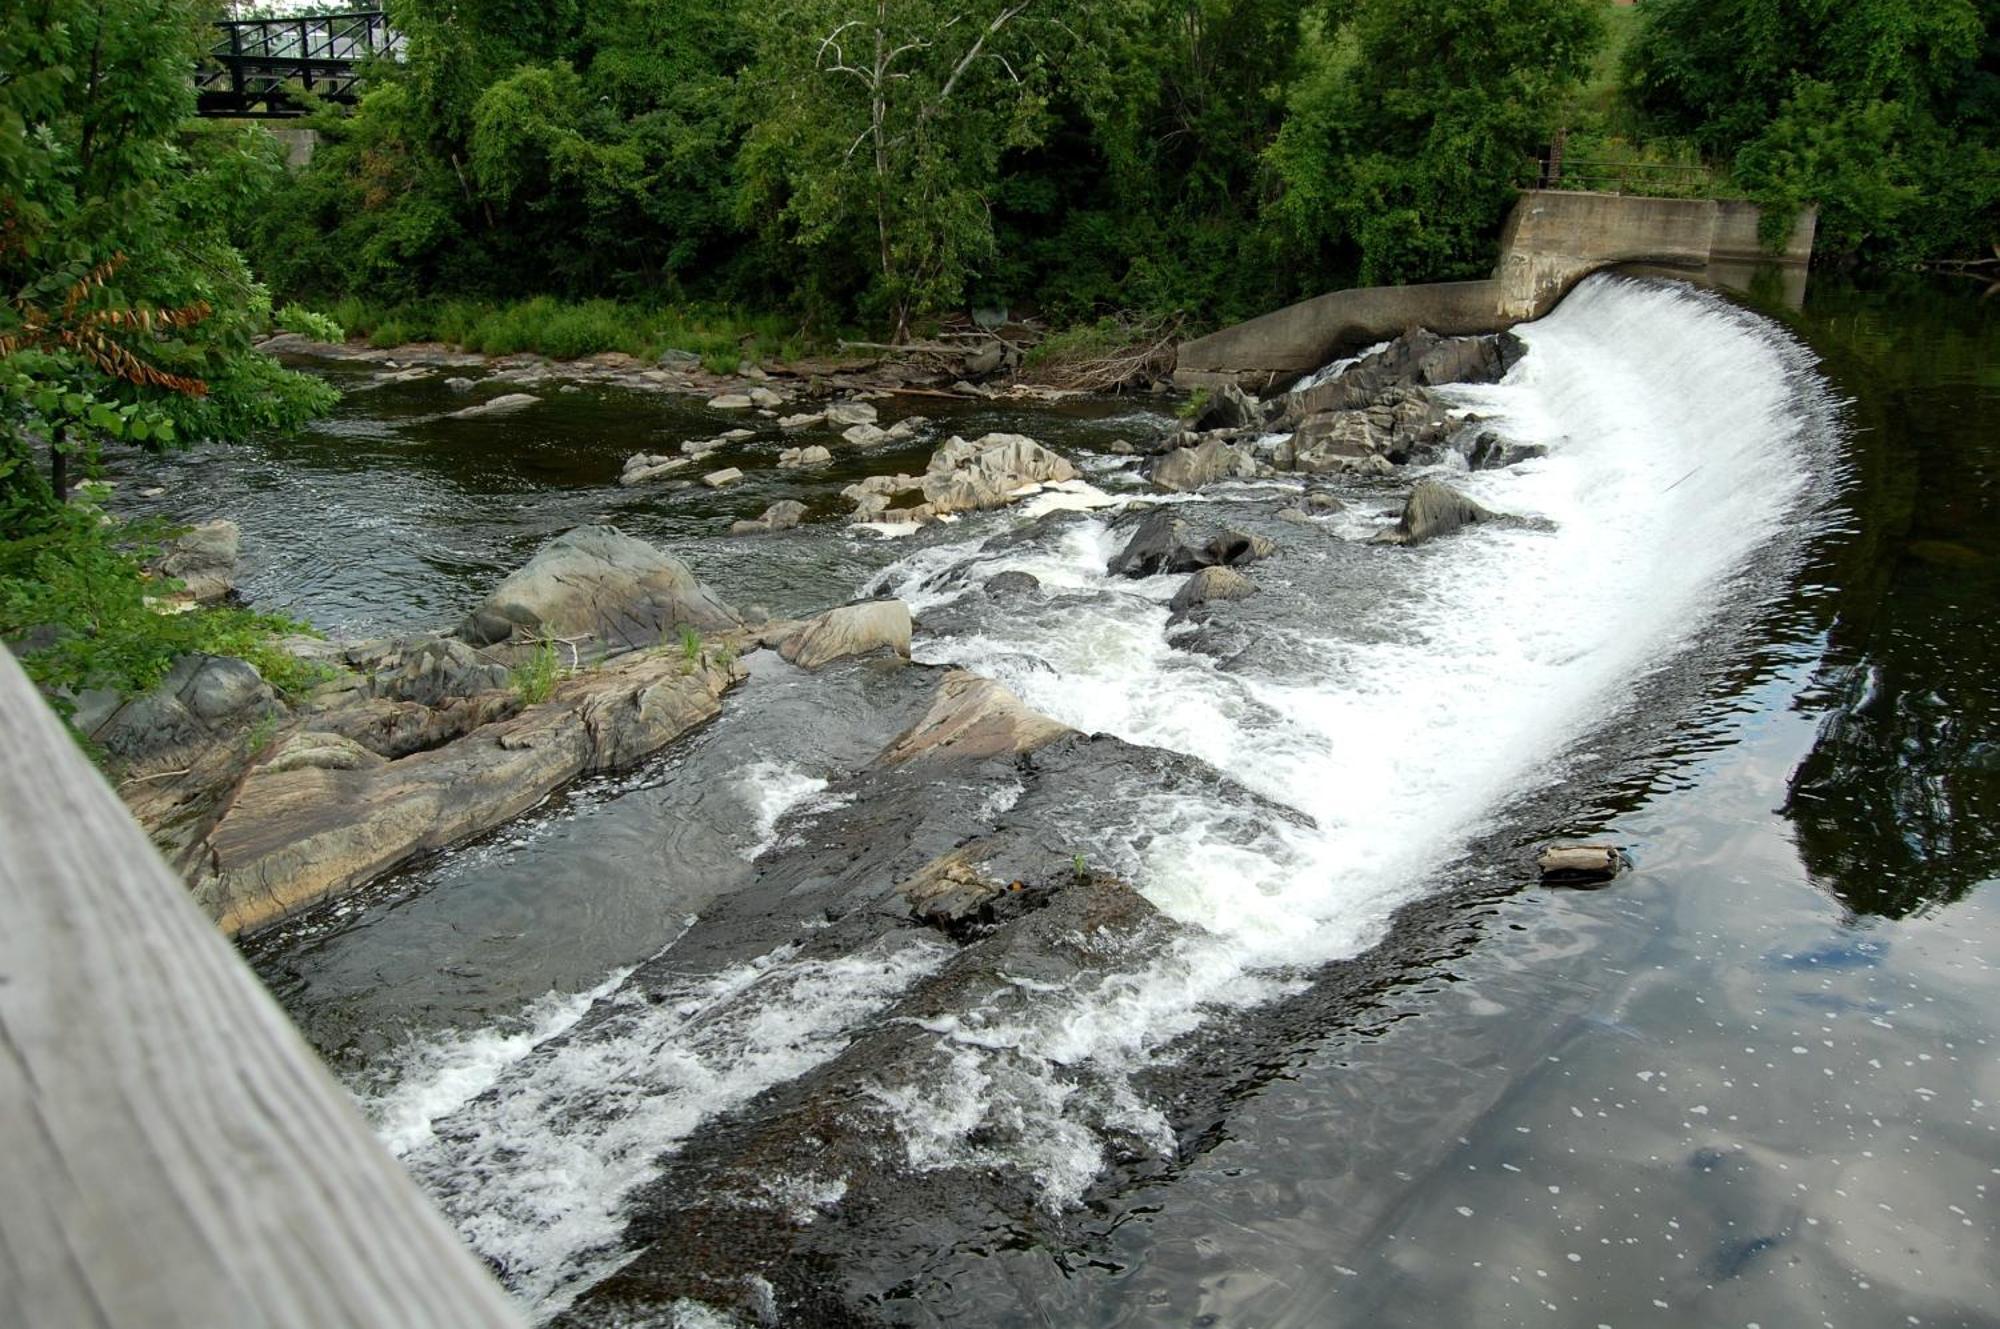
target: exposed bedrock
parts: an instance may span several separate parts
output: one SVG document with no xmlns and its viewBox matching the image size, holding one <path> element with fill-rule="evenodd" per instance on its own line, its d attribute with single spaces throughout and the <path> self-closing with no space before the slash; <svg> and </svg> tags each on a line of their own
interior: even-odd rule
<svg viewBox="0 0 2000 1329">
<path fill-rule="evenodd" d="M 1034 1144 L 1034 1124 L 995 1110 L 973 1128 L 978 1152 L 914 1165 L 907 1130 L 945 1107 L 934 1098 L 980 1030 L 1030 1020 L 1049 986 L 1089 985 L 1154 955 L 1180 932 L 1129 885 L 1086 859 L 1093 848 L 1074 811 L 1085 802 L 1112 814 L 1162 796 L 1199 796 L 1218 810 L 1218 835 L 1254 838 L 1296 814 L 1260 800 L 1194 758 L 1074 731 L 1035 713 L 994 682 L 956 671 L 941 674 L 929 707 L 881 756 L 826 791 L 840 807 L 817 814 L 810 833 L 767 853 L 752 884 L 713 905 L 683 938 L 599 1004 L 564 1041 L 629 1038 L 653 1002 L 672 1002 L 696 979 L 786 948 L 783 965 L 862 955 L 904 964 L 919 976 L 857 1029 L 838 1055 L 701 1128 L 629 1201 L 625 1245 L 635 1255 L 579 1298 L 560 1325 L 649 1322 L 683 1297 L 786 1324 L 898 1323 L 902 1316 L 877 1317 L 883 1292 L 916 1277 L 935 1259 L 1004 1228 L 1059 1227 L 1024 1171 L 980 1162 Z M 1107 1094 L 1098 1127 L 1116 1140 L 1128 1134 Z M 479 1130 L 479 1102 L 459 1125 L 439 1123 L 448 1147 L 455 1129 Z M 1064 1072 L 1084 1100 L 1093 1092 L 1081 1071 Z M 787 1199 L 786 1190 L 821 1190 L 833 1200 Z"/>
</svg>

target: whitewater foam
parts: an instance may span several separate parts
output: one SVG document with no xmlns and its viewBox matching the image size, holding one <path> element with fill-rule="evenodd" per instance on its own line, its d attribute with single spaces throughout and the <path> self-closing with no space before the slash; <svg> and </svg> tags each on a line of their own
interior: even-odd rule
<svg viewBox="0 0 2000 1329">
<path fill-rule="evenodd" d="M 1098 1165 L 1094 1134 L 1074 1129 L 1076 1104 L 1050 1087 L 1085 1066 L 1116 1083 L 1217 1010 L 1253 1004 L 1294 987 L 1297 969 L 1356 954 L 1379 938 L 1393 912 L 1512 801 L 1558 778 L 1564 752 L 1630 699 L 1636 682 L 1695 642 L 1757 553 L 1792 523 L 1813 482 L 1809 455 L 1821 417 L 1800 349 L 1773 326 L 1712 296 L 1676 286 L 1597 277 L 1579 288 L 1546 320 L 1517 329 L 1530 351 L 1501 384 L 1448 393 L 1505 435 L 1549 448 L 1535 464 L 1455 477 L 1465 492 L 1494 509 L 1545 520 L 1532 527 L 1486 528 L 1416 551 L 1380 551 L 1412 562 L 1408 586 L 1383 614 L 1393 631 L 1342 636 L 1309 623 L 1292 626 L 1284 672 L 1231 667 L 1168 645 L 1164 604 L 1177 579 L 1121 580 L 1103 571 L 1122 534 L 1088 519 L 1046 545 L 1007 548 L 980 562 L 980 575 L 1017 568 L 1075 596 L 1064 615 L 916 644 L 916 658 L 991 674 L 1058 721 L 1196 755 L 1255 791 L 1311 816 L 1313 828 L 1275 824 L 1253 842 L 1216 833 L 1214 807 L 1163 797 L 1112 853 L 1157 908 L 1198 931 L 1142 972 L 1109 975 L 1092 988 L 1043 1001 L 1012 1026 L 941 1034 L 963 1056 L 950 1112 L 932 1095 L 905 1119 L 913 1163 L 988 1162 L 996 1122 L 1035 1122 L 1005 1135 L 1069 1157 L 1021 1156 L 1058 1204 L 1074 1199 Z M 935 573 L 971 549 L 927 549 L 883 578 L 921 610 L 964 592 Z"/>
</svg>

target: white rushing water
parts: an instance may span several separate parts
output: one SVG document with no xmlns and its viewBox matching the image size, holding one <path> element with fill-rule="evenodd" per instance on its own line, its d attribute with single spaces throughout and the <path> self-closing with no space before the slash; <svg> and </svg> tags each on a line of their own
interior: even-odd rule
<svg viewBox="0 0 2000 1329">
<path fill-rule="evenodd" d="M 1229 670 L 1168 644 L 1165 600 L 1179 579 L 1134 583 L 1104 574 L 1124 535 L 1097 521 L 1073 526 L 1058 547 L 1006 553 L 989 570 L 1024 569 L 1052 588 L 1092 593 L 1064 616 L 993 624 L 992 634 L 918 643 L 918 658 L 959 664 L 1003 681 L 1033 706 L 1079 728 L 1190 753 L 1317 822 L 1310 830 L 1279 825 L 1254 849 L 1211 834 L 1216 811 L 1164 796 L 1118 866 L 1165 913 L 1201 931 L 1145 971 L 1093 979 L 1090 989 L 1053 996 L 1013 1027 L 944 1030 L 960 1066 L 957 1084 L 912 1097 L 906 1119 L 912 1163 L 1009 1163 L 1034 1170 L 1053 1204 L 1074 1199 L 1100 1169 L 1099 1127 L 1159 1138 L 1142 1107 L 1068 1091 L 1083 1068 L 1114 1084 L 1215 1010 L 1263 1001 L 1287 986 L 1286 971 L 1356 954 L 1380 936 L 1395 908 L 1418 892 L 1509 801 L 1558 779 L 1562 755 L 1625 702 L 1647 673 L 1695 645 L 1755 553 L 1794 520 L 1814 481 L 1813 444 L 1822 422 L 1802 352 L 1770 324 L 1688 288 L 1599 277 L 1585 284 L 1544 321 L 1518 329 L 1530 351 L 1502 384 L 1451 393 L 1508 438 L 1547 445 L 1547 458 L 1452 480 L 1492 509 L 1547 520 L 1546 529 L 1485 527 L 1417 551 L 1383 552 L 1423 563 L 1367 632 L 1297 623 L 1285 675 Z M 919 611 L 961 592 L 924 592 L 923 582 L 952 552 L 927 550 L 888 579 Z M 998 1120 L 1034 1122 L 1002 1156 L 968 1143 Z"/>
<path fill-rule="evenodd" d="M 1124 534 L 1087 512 L 1054 541 L 993 554 L 989 571 L 1020 568 L 1068 597 L 1062 615 L 996 614 L 983 634 L 917 640 L 918 658 L 988 673 L 1063 722 L 1200 757 L 1254 791 L 1310 816 L 1310 829 L 1274 822 L 1253 845 L 1215 831 L 1223 810 L 1162 792 L 1130 826 L 1103 828 L 1113 866 L 1187 929 L 1185 939 L 1138 970 L 1091 975 L 1073 987 L 1025 988 L 1024 1015 L 936 1022 L 951 1070 L 943 1083 L 878 1085 L 874 1094 L 900 1121 L 911 1166 L 1002 1166 L 1032 1173 L 1051 1207 L 1074 1201 L 1100 1172 L 1107 1134 L 1147 1148 L 1171 1146 L 1165 1118 L 1131 1089 L 1129 1076 L 1199 1024 L 1297 987 L 1302 969 L 1360 952 L 1380 936 L 1389 918 L 1513 800 L 1560 779 L 1562 758 L 1627 701 L 1646 674 L 1696 645 L 1756 555 L 1795 520 L 1814 483 L 1815 388 L 1800 351 L 1769 324 L 1685 288 L 1595 278 L 1547 319 L 1519 330 L 1530 350 L 1504 383 L 1451 394 L 1511 439 L 1547 445 L 1545 459 L 1452 480 L 1491 508 L 1546 520 L 1534 529 L 1484 527 L 1418 550 L 1379 550 L 1403 572 L 1394 601 L 1369 608 L 1366 623 L 1292 622 L 1282 672 L 1232 669 L 1169 643 L 1167 602 L 1179 578 L 1128 581 L 1104 573 Z M 538 1006 L 514 1031 L 454 1038 L 411 1052 L 409 1072 L 370 1107 L 380 1126 L 471 1242 L 543 1316 L 618 1264 L 623 1201 L 701 1123 L 837 1055 L 853 1031 L 951 953 L 943 940 L 901 937 L 840 961 L 802 960 L 787 948 L 649 1003 L 617 985 Z M 754 857 L 782 843 L 783 822 L 826 802 L 827 781 L 779 753 L 738 773 Z M 923 590 L 927 578 L 980 548 L 971 522 L 963 542 L 919 551 L 885 576 L 919 613 L 960 592 Z M 589 1038 L 559 1039 L 600 998 L 611 1002 Z M 1374 523 L 1344 515 L 1326 538 L 1360 539 Z M 800 1179 L 804 1195 L 838 1195 L 840 1178 Z M 994 794 L 996 812 L 1022 792 Z"/>
</svg>

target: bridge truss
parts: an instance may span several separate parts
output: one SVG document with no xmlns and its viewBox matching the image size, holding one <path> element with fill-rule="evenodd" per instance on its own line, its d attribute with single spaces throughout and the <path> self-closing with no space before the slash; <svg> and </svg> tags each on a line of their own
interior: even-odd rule
<svg viewBox="0 0 2000 1329">
<path fill-rule="evenodd" d="M 197 112 L 210 117 L 283 118 L 305 114 L 314 100 L 352 103 L 358 100 L 362 69 L 370 59 L 401 60 L 404 38 L 389 27 L 386 13 L 377 10 L 313 16 L 227 20 L 216 23 L 220 38 L 196 68 Z"/>
</svg>

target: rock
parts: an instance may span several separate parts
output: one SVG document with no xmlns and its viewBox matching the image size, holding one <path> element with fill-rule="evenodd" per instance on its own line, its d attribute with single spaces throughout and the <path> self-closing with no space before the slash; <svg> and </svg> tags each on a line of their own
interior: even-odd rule
<svg viewBox="0 0 2000 1329">
<path fill-rule="evenodd" d="M 895 765 L 932 757 L 978 758 L 1029 753 L 1076 731 L 1029 708 L 999 683 L 958 669 L 945 675 L 927 712 L 913 727 L 893 741 L 877 760 L 880 764 Z"/>
<path fill-rule="evenodd" d="M 685 457 L 673 457 L 638 453 L 627 459 L 619 481 L 621 486 L 631 487 L 660 477 L 690 464 L 692 459 Z"/>
<path fill-rule="evenodd" d="M 965 357 L 962 368 L 965 376 L 972 379 L 982 378 L 998 371 L 1003 365 L 1005 358 L 1005 347 L 996 341 Z"/>
<path fill-rule="evenodd" d="M 192 897 L 226 932 L 235 933 L 266 924 L 321 898 L 360 886 L 414 856 L 444 847 L 512 818 L 580 775 L 628 767 L 718 713 L 720 694 L 744 674 L 740 664 L 725 668 L 706 657 L 691 668 L 678 651 L 636 655 L 567 679 L 550 702 L 475 731 L 462 740 L 380 764 L 341 768 L 309 764 L 276 769 L 270 764 L 252 768 L 216 822 L 191 852 L 200 867 Z"/>
<path fill-rule="evenodd" d="M 746 428 L 736 428 L 724 432 L 716 436 L 714 442 L 718 444 L 747 441 L 753 439 L 757 436 L 757 431 Z"/>
<path fill-rule="evenodd" d="M 455 419 L 468 419 L 500 416 L 518 413 L 539 402 L 540 398 L 528 393 L 508 393 L 484 402 L 449 413 L 446 418 Z"/>
<path fill-rule="evenodd" d="M 796 414 L 783 417 L 778 420 L 778 427 L 784 432 L 795 432 L 818 427 L 826 422 L 826 412 Z"/>
<path fill-rule="evenodd" d="M 1263 417 L 1262 407 L 1234 384 L 1226 384 L 1212 392 L 1192 421 L 1192 428 L 1198 432 L 1226 429 L 1239 429 L 1261 424 Z"/>
<path fill-rule="evenodd" d="M 994 598 L 1016 598 L 1034 594 L 1041 589 L 1041 583 L 1033 575 L 1023 571 L 1014 570 L 1000 573 L 986 579 L 982 588 L 987 595 Z"/>
<path fill-rule="evenodd" d="M 799 525 L 806 512 L 805 503 L 787 499 L 772 503 L 757 519 L 734 522 L 730 528 L 730 535 L 742 535 L 768 533 L 789 529 Z"/>
<path fill-rule="evenodd" d="M 456 393 L 464 393 L 472 391 L 475 386 L 475 381 L 470 378 L 461 376 L 447 377 L 442 383 L 446 388 Z"/>
<path fill-rule="evenodd" d="M 203 745 L 226 733 L 266 718 L 287 715 L 287 709 L 252 664 L 229 657 L 190 653 L 177 661 L 153 691 L 120 703 L 87 735 L 110 755 L 129 763 Z"/>
<path fill-rule="evenodd" d="M 706 403 L 709 408 L 720 410 L 752 410 L 756 404 L 747 394 L 725 393 L 710 399 Z"/>
<path fill-rule="evenodd" d="M 1296 525 L 1312 525 L 1312 519 L 1304 510 L 1290 505 L 1277 510 L 1274 515 L 1277 519 Z"/>
<path fill-rule="evenodd" d="M 711 488 L 718 489 L 742 479 L 744 474 L 740 468 L 728 467 L 703 475 L 701 479 L 703 484 Z"/>
<path fill-rule="evenodd" d="M 766 387 L 759 386 L 751 389 L 746 394 L 752 406 L 763 409 L 775 410 L 783 405 L 785 400 L 780 394 Z"/>
<path fill-rule="evenodd" d="M 1432 386 L 1456 383 L 1497 383 L 1526 353 L 1526 347 L 1512 331 L 1493 335 L 1442 338 L 1419 357 L 1414 376 L 1419 383 Z"/>
<path fill-rule="evenodd" d="M 384 647 L 365 655 L 350 651 L 346 662 L 369 673 L 368 692 L 374 696 L 435 707 L 447 700 L 509 687 L 510 671 L 499 663 L 482 658 L 466 641 L 448 637 L 431 637 L 386 643 Z"/>
<path fill-rule="evenodd" d="M 1337 513 L 1344 510 L 1345 506 L 1344 502 L 1332 493 L 1322 490 L 1309 490 L 1302 500 L 1303 507 L 1310 513 L 1323 514 Z"/>
<path fill-rule="evenodd" d="M 905 658 L 909 657 L 912 623 L 908 605 L 899 599 L 860 601 L 838 607 L 812 618 L 778 644 L 778 652 L 785 659 L 805 669 L 817 669 L 834 660 L 888 649 Z"/>
<path fill-rule="evenodd" d="M 891 440 L 889 432 L 871 423 L 863 423 L 854 425 L 844 430 L 841 436 L 846 442 L 859 447 L 873 447 Z"/>
<path fill-rule="evenodd" d="M 1076 479 L 1077 471 L 1067 460 L 1024 435 L 992 433 L 971 441 L 955 436 L 933 452 L 920 485 L 931 516 L 1001 507 L 1015 500 L 1023 489 L 1042 484 L 1061 483 Z"/>
<path fill-rule="evenodd" d="M 1225 529 L 1211 538 L 1203 547 L 1202 554 L 1207 566 L 1239 566 L 1268 557 L 1276 548 L 1272 541 L 1260 535 Z"/>
<path fill-rule="evenodd" d="M 576 394 L 582 391 L 581 387 L 572 383 L 567 383 L 560 386 L 558 390 L 560 394 Z"/>
<path fill-rule="evenodd" d="M 591 638 L 613 651 L 656 645 L 672 629 L 687 625 L 702 630 L 736 627 L 736 615 L 701 584 L 684 564 L 646 543 L 607 526 L 580 527 L 546 543 L 524 567 L 507 578 L 466 618 L 457 635 L 477 646 L 502 641 L 518 633 L 528 637 Z"/>
<path fill-rule="evenodd" d="M 1624 852 L 1618 846 L 1599 844 L 1550 845 L 1537 856 L 1537 864 L 1542 881 L 1552 884 L 1581 884 L 1606 882 L 1621 874 L 1629 864 Z"/>
<path fill-rule="evenodd" d="M 863 424 L 875 424 L 878 419 L 877 409 L 871 403 L 853 401 L 834 404 L 824 412 L 825 423 L 831 427 L 840 428 Z"/>
<path fill-rule="evenodd" d="M 674 370 L 687 370 L 698 368 L 702 362 L 700 356 L 688 351 L 677 349 L 663 351 L 656 362 L 661 369 Z"/>
<path fill-rule="evenodd" d="M 681 452 L 691 458 L 696 459 L 706 456 L 721 447 L 721 441 L 718 437 L 709 439 L 696 439 L 684 440 L 680 446 Z"/>
<path fill-rule="evenodd" d="M 1155 485 L 1171 491 L 1190 492 L 1226 478 L 1253 478 L 1263 473 L 1263 468 L 1248 451 L 1228 444 L 1218 439 L 1210 439 L 1194 447 L 1181 447 L 1170 452 L 1156 463 L 1150 477 Z"/>
<path fill-rule="evenodd" d="M 264 765 L 267 770 L 279 772 L 310 768 L 325 770 L 360 770 L 385 765 L 385 759 L 344 735 L 322 731 L 304 731 L 288 737 Z"/>
<path fill-rule="evenodd" d="M 1375 542 L 1413 546 L 1454 532 L 1465 526 L 1494 520 L 1499 516 L 1438 481 L 1426 479 L 1418 482 L 1411 494 L 1396 525 L 1372 537 Z"/>
<path fill-rule="evenodd" d="M 238 526 L 232 521 L 217 519 L 196 525 L 169 542 L 154 567 L 162 575 L 180 580 L 188 597 L 200 604 L 223 599 L 234 587 L 234 577 L 240 557 L 241 536 Z"/>
<path fill-rule="evenodd" d="M 1258 588 L 1253 581 L 1229 567 L 1211 566 L 1195 572 L 1170 601 L 1170 610 L 1177 616 L 1183 615 L 1193 608 L 1213 602 L 1241 599 L 1256 593 Z"/>
<path fill-rule="evenodd" d="M 1171 506 L 1157 506 L 1147 510 L 1139 521 L 1137 529 L 1122 550 L 1108 561 L 1107 570 L 1111 575 L 1141 577 L 1196 570 L 1207 564 L 1191 527 Z"/>
<path fill-rule="evenodd" d="M 1462 447 L 1469 468 L 1475 470 L 1504 468 L 1521 462 L 1546 456 L 1548 449 L 1544 446 L 1509 442 L 1493 432 L 1483 431 Z"/>
<path fill-rule="evenodd" d="M 780 452 L 777 463 L 778 467 L 789 469 L 812 467 L 829 464 L 832 460 L 832 453 L 826 448 L 817 444 L 801 448 L 786 449 Z"/>
</svg>

